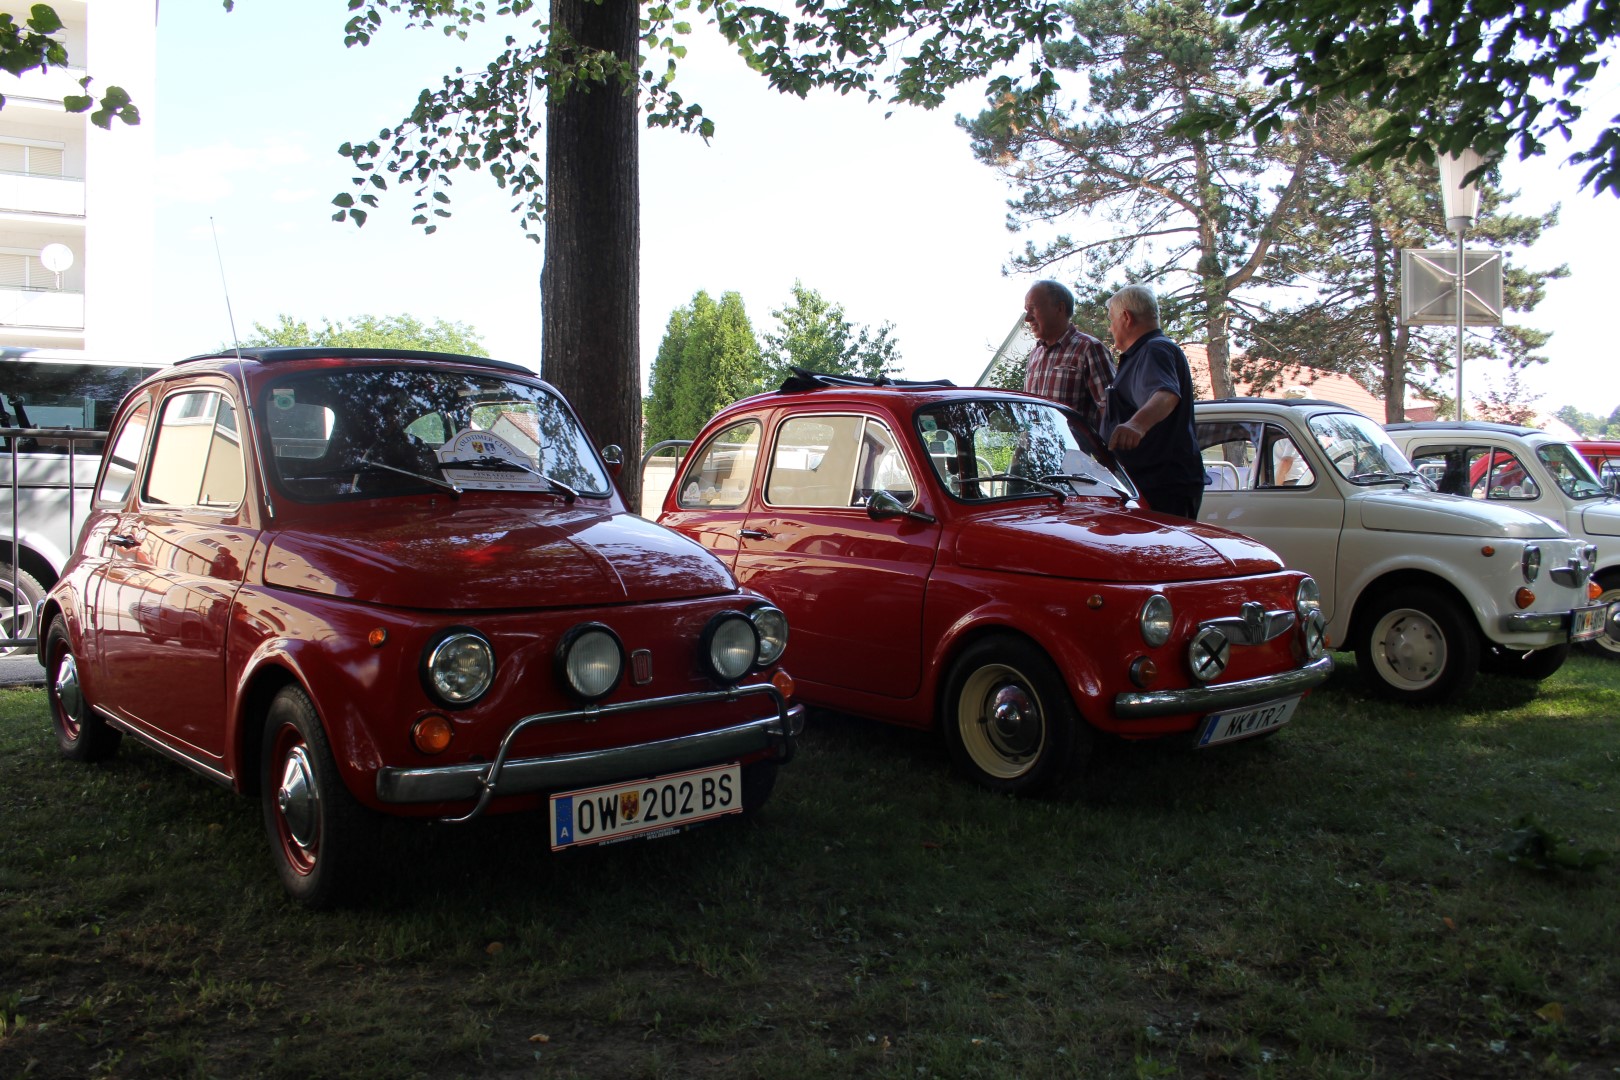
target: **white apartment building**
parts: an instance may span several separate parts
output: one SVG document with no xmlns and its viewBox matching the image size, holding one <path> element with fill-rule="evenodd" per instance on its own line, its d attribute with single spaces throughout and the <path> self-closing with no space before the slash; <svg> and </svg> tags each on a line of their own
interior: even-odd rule
<svg viewBox="0 0 1620 1080">
<path fill-rule="evenodd" d="M 66 27 L 55 36 L 67 46 L 70 67 L 0 76 L 5 102 L 0 111 L 0 356 L 25 348 L 34 357 L 140 362 L 152 360 L 155 239 L 155 137 L 157 0 L 47 0 Z M 89 92 L 98 98 L 107 85 L 124 87 L 141 111 L 142 122 L 132 127 L 115 118 L 110 131 L 91 124 L 87 114 L 67 113 L 62 104 L 65 95 L 83 93 L 77 82 L 88 73 L 95 78 Z M 25 23 L 33 0 L 0 0 L 0 10 Z"/>
</svg>

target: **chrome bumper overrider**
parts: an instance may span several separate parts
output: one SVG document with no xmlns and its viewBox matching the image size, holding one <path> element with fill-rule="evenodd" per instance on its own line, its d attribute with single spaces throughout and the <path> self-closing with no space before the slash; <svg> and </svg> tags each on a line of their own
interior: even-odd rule
<svg viewBox="0 0 1620 1080">
<path fill-rule="evenodd" d="M 1303 693 L 1325 682 L 1333 670 L 1332 656 L 1324 656 L 1298 669 L 1283 673 L 1243 681 L 1182 689 L 1118 694 L 1114 700 L 1115 714 L 1125 719 L 1140 719 L 1187 713 L 1204 713 L 1270 701 Z"/>
<path fill-rule="evenodd" d="M 443 820 L 460 824 L 478 817 L 494 797 L 522 794 L 549 789 L 565 789 L 676 771 L 777 746 L 786 751 L 803 727 L 804 707 L 790 706 L 774 685 L 758 684 L 714 692 L 688 694 L 527 716 L 517 721 L 506 733 L 494 761 L 419 768 L 383 768 L 378 771 L 376 785 L 377 798 L 388 803 L 419 803 L 478 799 L 468 814 Z M 696 704 L 727 702 L 759 694 L 773 699 L 776 714 L 724 728 L 627 746 L 516 760 L 509 759 L 514 738 L 530 727 L 573 721 L 593 721 L 616 714 Z"/>
</svg>

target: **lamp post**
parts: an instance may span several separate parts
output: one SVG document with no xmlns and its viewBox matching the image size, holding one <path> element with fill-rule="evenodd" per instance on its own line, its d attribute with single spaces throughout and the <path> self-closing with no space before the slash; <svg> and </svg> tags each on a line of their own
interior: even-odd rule
<svg viewBox="0 0 1620 1080">
<path fill-rule="evenodd" d="M 1479 192 L 1477 183 L 1464 184 L 1465 177 L 1484 163 L 1483 155 L 1468 148 L 1457 155 L 1439 155 L 1438 162 L 1442 191 L 1443 208 L 1448 228 L 1457 234 L 1456 299 L 1457 333 L 1456 342 L 1457 419 L 1466 420 L 1463 378 L 1465 310 L 1465 280 L 1466 276 L 1464 234 L 1476 219 Z"/>
</svg>

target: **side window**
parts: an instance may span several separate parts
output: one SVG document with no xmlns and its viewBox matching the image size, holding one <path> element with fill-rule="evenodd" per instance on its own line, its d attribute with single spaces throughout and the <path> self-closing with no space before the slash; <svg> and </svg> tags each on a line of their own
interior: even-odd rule
<svg viewBox="0 0 1620 1080">
<path fill-rule="evenodd" d="M 1243 422 L 1200 422 L 1195 428 L 1201 451 L 1206 491 L 1241 490 L 1250 488 L 1263 425 Z"/>
<path fill-rule="evenodd" d="M 1452 444 L 1416 447 L 1413 456 L 1414 468 L 1433 481 L 1442 493 L 1492 500 L 1530 500 L 1539 497 L 1539 489 L 1520 461 L 1508 450 Z"/>
<path fill-rule="evenodd" d="M 227 509 L 239 505 L 245 492 L 244 461 L 234 407 L 222 394 L 211 390 L 190 390 L 170 396 L 164 404 L 143 495 L 147 502 L 175 506 L 199 506 Z"/>
<path fill-rule="evenodd" d="M 96 493 L 96 502 L 102 504 L 118 504 L 124 501 L 136 476 L 150 421 L 150 402 L 143 402 L 126 417 L 115 439 L 107 460 L 100 486 Z"/>
<path fill-rule="evenodd" d="M 766 501 L 772 505 L 806 507 L 849 507 L 855 503 L 855 472 L 863 435 L 864 419 L 859 416 L 812 415 L 792 418 L 779 427 L 766 486 Z"/>
<path fill-rule="evenodd" d="M 1279 427 L 1267 424 L 1264 429 L 1261 458 L 1256 463 L 1254 487 L 1308 487 L 1315 482 L 1314 474 L 1295 441 Z"/>
<path fill-rule="evenodd" d="M 732 426 L 714 437 L 693 457 L 683 476 L 678 505 L 685 508 L 734 508 L 744 504 L 749 494 L 760 441 L 760 426 L 757 421 L 750 420 Z"/>
<path fill-rule="evenodd" d="M 868 419 L 865 424 L 857 470 L 857 487 L 852 501 L 854 505 L 865 505 L 875 491 L 882 490 L 889 492 L 904 505 L 910 506 L 915 497 L 915 486 L 903 456 L 888 428 L 877 421 Z"/>
</svg>

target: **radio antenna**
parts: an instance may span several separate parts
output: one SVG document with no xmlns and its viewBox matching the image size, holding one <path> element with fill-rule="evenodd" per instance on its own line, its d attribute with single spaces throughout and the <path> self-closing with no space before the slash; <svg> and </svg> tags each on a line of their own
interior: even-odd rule
<svg viewBox="0 0 1620 1080">
<path fill-rule="evenodd" d="M 210 227 L 216 251 L 216 258 L 218 263 L 227 314 L 232 336 L 233 344 L 237 359 L 241 360 L 240 344 L 236 329 L 228 291 L 222 256 L 213 217 L 210 215 Z"/>
</svg>

